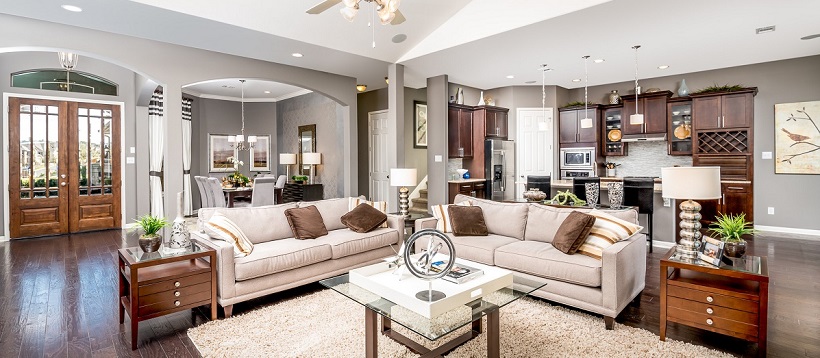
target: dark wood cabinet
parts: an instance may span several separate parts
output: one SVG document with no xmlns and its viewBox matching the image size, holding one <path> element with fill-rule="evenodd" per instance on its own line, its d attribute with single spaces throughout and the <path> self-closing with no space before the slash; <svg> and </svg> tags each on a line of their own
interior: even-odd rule
<svg viewBox="0 0 820 358">
<path fill-rule="evenodd" d="M 691 113 L 692 107 L 691 102 L 687 97 L 670 99 L 667 105 L 668 109 L 667 115 L 669 132 L 667 136 L 668 142 L 668 155 L 686 155 L 691 156 L 693 152 L 693 138 L 692 117 Z"/>
<path fill-rule="evenodd" d="M 721 198 L 717 200 L 699 200 L 698 202 L 701 206 L 702 224 L 704 228 L 716 222 L 716 216 L 723 214 L 730 214 L 737 215 L 745 212 L 747 221 L 754 221 L 752 183 L 748 181 L 723 181 L 721 184 Z M 679 209 L 676 209 L 676 213 L 679 213 Z"/>
<path fill-rule="evenodd" d="M 622 123 L 621 121 L 623 110 L 622 106 L 611 106 L 613 107 L 608 107 L 603 110 L 604 122 L 603 120 L 604 125 L 601 132 L 604 144 L 603 155 L 606 156 L 622 156 L 627 155 L 627 143 L 624 143 L 620 140 L 623 133 L 620 133 Z"/>
<path fill-rule="evenodd" d="M 283 189 L 282 198 L 282 203 L 305 201 L 317 201 L 323 199 L 323 184 L 308 184 L 286 183 Z"/>
<path fill-rule="evenodd" d="M 644 124 L 630 124 L 630 116 L 636 113 L 636 101 L 634 96 L 623 97 L 623 105 L 622 130 L 624 135 L 649 134 L 665 134 L 667 130 L 667 100 L 672 94 L 671 90 L 670 91 L 656 92 L 639 95 L 637 101 L 637 112 L 644 115 Z"/>
<path fill-rule="evenodd" d="M 754 102 L 753 98 L 757 91 L 757 88 L 750 88 L 740 91 L 717 94 L 693 95 L 693 120 L 696 130 L 726 129 L 733 128 L 746 128 L 751 127 L 753 120 Z"/>
<path fill-rule="evenodd" d="M 590 143 L 597 148 L 598 139 L 597 135 L 599 130 L 600 112 L 597 105 L 593 106 L 588 106 L 586 113 L 583 107 L 570 107 L 559 109 L 559 142 L 562 144 L 579 143 Z M 582 128 L 580 121 L 585 118 L 592 118 L 593 124 L 591 128 Z"/>
<path fill-rule="evenodd" d="M 473 140 L 473 111 L 471 107 L 459 105 L 450 104 L 448 111 L 448 156 L 451 158 L 464 158 L 472 157 L 474 149 Z"/>
<path fill-rule="evenodd" d="M 508 113 L 509 109 L 505 108 L 490 106 L 477 106 L 479 107 L 474 107 L 473 114 L 474 125 L 483 125 L 484 133 L 484 138 L 504 139 L 508 139 Z"/>
<path fill-rule="evenodd" d="M 456 181 L 452 181 L 448 183 L 448 188 L 449 198 L 448 203 L 453 203 L 454 199 L 457 194 L 461 194 L 478 198 L 482 198 L 482 199 L 486 197 L 486 181 L 474 181 L 468 182 Z"/>
</svg>

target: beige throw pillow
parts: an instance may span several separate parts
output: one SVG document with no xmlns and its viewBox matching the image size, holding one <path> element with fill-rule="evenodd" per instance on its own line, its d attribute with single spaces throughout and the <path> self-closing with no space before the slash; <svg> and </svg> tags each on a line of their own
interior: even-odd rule
<svg viewBox="0 0 820 358">
<path fill-rule="evenodd" d="M 624 240 L 641 231 L 644 227 L 618 218 L 598 210 L 592 210 L 586 214 L 597 217 L 586 239 L 577 252 L 600 260 L 605 249 L 620 241 Z"/>
<path fill-rule="evenodd" d="M 453 232 L 451 220 L 449 213 L 448 207 L 451 205 L 464 206 L 473 206 L 473 202 L 469 201 L 463 201 L 456 204 L 440 205 L 433 205 L 431 208 L 434 217 L 437 219 L 436 230 L 446 233 L 451 233 Z"/>
<path fill-rule="evenodd" d="M 204 227 L 205 232 L 211 237 L 217 239 L 228 242 L 234 246 L 234 253 L 235 257 L 244 257 L 250 255 L 253 249 L 254 245 L 234 222 L 224 215 L 220 213 L 214 213 Z"/>
<path fill-rule="evenodd" d="M 387 212 L 387 205 L 386 201 L 376 201 L 376 202 L 365 200 L 360 197 L 349 197 L 349 206 L 348 210 L 351 211 L 361 204 L 365 204 L 373 207 L 386 214 Z M 383 228 L 387 228 L 388 226 L 387 220 L 378 227 Z"/>
</svg>

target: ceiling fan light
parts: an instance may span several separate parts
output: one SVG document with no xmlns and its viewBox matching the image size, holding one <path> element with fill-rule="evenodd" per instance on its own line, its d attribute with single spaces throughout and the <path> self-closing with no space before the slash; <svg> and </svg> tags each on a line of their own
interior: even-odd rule
<svg viewBox="0 0 820 358">
<path fill-rule="evenodd" d="M 387 0 L 387 7 L 390 12 L 396 12 L 398 9 L 401 1 L 399 0 Z"/>
<path fill-rule="evenodd" d="M 358 9 L 354 7 L 345 7 L 340 10 L 340 11 L 343 17 L 347 20 L 351 22 L 355 19 L 355 17 L 358 11 Z"/>
<path fill-rule="evenodd" d="M 387 8 L 387 6 L 382 5 L 377 8 L 377 13 L 380 19 L 383 20 L 387 19 L 389 15 L 391 13 Z"/>
<path fill-rule="evenodd" d="M 380 15 L 381 23 L 382 25 L 386 25 L 391 23 L 394 19 L 395 17 L 395 13 L 388 12 L 386 18 L 384 18 L 381 16 Z"/>
<path fill-rule="evenodd" d="M 347 7 L 351 7 L 351 8 L 356 6 L 358 2 L 358 0 L 343 0 L 344 5 Z"/>
<path fill-rule="evenodd" d="M 644 115 L 642 114 L 633 114 L 631 115 L 630 116 L 630 125 L 640 125 L 644 123 Z"/>
</svg>

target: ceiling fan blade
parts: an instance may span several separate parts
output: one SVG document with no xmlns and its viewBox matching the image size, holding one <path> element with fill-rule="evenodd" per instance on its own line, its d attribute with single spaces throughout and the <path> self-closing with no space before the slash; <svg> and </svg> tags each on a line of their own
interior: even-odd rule
<svg viewBox="0 0 820 358">
<path fill-rule="evenodd" d="M 342 2 L 342 0 L 326 0 L 322 2 L 307 10 L 306 13 L 311 14 L 319 14 L 338 4 Z"/>
<path fill-rule="evenodd" d="M 406 21 L 406 19 L 402 13 L 401 14 L 400 10 L 396 10 L 395 14 L 395 18 L 391 21 L 391 25 L 398 25 Z"/>
</svg>

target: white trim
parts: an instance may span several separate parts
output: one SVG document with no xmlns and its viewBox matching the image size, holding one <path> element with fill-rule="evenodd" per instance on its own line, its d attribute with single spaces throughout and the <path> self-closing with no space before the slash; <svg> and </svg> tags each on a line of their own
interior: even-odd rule
<svg viewBox="0 0 820 358">
<path fill-rule="evenodd" d="M 677 243 L 664 241 L 659 241 L 653 240 L 651 245 L 655 248 L 664 249 L 669 249 L 677 245 L 675 244 Z"/>
<path fill-rule="evenodd" d="M 0 236 L 0 241 L 7 241 L 10 236 L 9 175 L 9 141 L 8 137 L 9 123 L 9 98 L 12 97 L 32 99 L 37 99 L 83 103 L 95 103 L 100 104 L 115 105 L 120 107 L 120 125 L 121 131 L 120 135 L 121 151 L 120 159 L 121 177 L 121 203 L 120 203 L 122 218 L 122 222 L 125 222 L 126 212 L 126 193 L 122 184 L 125 180 L 125 156 L 126 152 L 125 137 L 125 102 L 119 101 L 112 101 L 55 96 L 50 96 L 5 92 L 3 95 L 3 130 L 2 136 L 5 149 L 3 152 L 3 179 L 5 184 L 4 189 L 4 229 L 3 227 L 4 236 Z"/>
<path fill-rule="evenodd" d="M 797 234 L 813 236 L 820 236 L 820 230 L 804 229 L 783 227 L 769 226 L 758 225 L 754 225 L 754 229 L 756 230 L 770 232 L 786 233 L 793 234 Z"/>
<path fill-rule="evenodd" d="M 275 101 L 279 101 L 299 96 L 307 94 L 314 92 L 312 91 L 307 89 L 304 89 L 290 93 L 274 98 Z"/>
<path fill-rule="evenodd" d="M 250 103 L 265 103 L 269 102 L 272 103 L 314 92 L 306 89 L 302 89 L 294 92 L 284 94 L 280 96 L 271 98 L 245 98 L 243 102 Z M 199 98 L 221 100 L 237 102 L 243 101 L 242 99 L 237 97 L 217 95 L 200 93 L 189 88 L 184 88 L 183 93 Z"/>
</svg>

